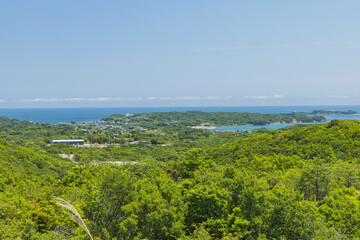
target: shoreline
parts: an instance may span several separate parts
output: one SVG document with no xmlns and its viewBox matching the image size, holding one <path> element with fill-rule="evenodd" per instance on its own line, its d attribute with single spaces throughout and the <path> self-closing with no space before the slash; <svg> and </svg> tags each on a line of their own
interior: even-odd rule
<svg viewBox="0 0 360 240">
<path fill-rule="evenodd" d="M 0 116 L 5 116 L 14 119 L 25 121 L 32 119 L 34 123 L 50 123 L 69 122 L 73 121 L 78 122 L 82 122 L 95 121 L 109 116 L 113 114 L 140 113 L 177 111 L 177 112 L 190 111 L 217 112 L 243 112 L 269 114 L 289 114 L 292 112 L 308 112 L 315 109 L 344 111 L 352 108 L 355 111 L 360 112 L 360 105 L 299 105 L 297 106 L 192 106 L 180 107 L 182 106 L 174 107 L 104 107 L 82 108 L 67 108 L 69 107 L 58 108 L 0 108 Z M 359 116 L 359 114 L 355 114 L 354 116 Z"/>
<path fill-rule="evenodd" d="M 261 127 L 274 125 L 291 124 L 295 125 L 298 124 L 317 124 L 326 123 L 329 121 L 322 121 L 318 122 L 282 122 L 278 122 L 261 125 L 256 125 L 250 124 L 240 125 L 222 126 L 193 126 L 190 128 L 197 129 L 204 129 L 213 130 L 218 128 L 227 127 L 244 127 L 248 126 L 249 127 Z"/>
</svg>

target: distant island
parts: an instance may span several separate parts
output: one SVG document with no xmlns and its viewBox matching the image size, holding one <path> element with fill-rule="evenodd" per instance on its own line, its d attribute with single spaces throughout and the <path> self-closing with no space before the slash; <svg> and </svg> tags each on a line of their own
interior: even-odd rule
<svg viewBox="0 0 360 240">
<path fill-rule="evenodd" d="M 343 114 L 349 115 L 353 114 L 357 114 L 359 112 L 352 110 L 342 111 L 338 111 L 322 110 L 314 110 L 310 112 L 294 112 L 291 114 L 308 115 L 326 115 Z"/>
<path fill-rule="evenodd" d="M 202 126 L 206 127 L 223 126 L 248 125 L 265 125 L 287 123 L 301 123 L 324 122 L 327 120 L 322 116 L 307 116 L 299 114 L 266 114 L 242 112 L 211 112 L 189 111 L 187 112 L 156 112 L 150 113 L 128 114 L 114 114 L 101 120 L 121 125 L 129 125 L 142 127 L 148 129 L 153 129 L 162 126 L 172 125 L 183 126 Z"/>
</svg>

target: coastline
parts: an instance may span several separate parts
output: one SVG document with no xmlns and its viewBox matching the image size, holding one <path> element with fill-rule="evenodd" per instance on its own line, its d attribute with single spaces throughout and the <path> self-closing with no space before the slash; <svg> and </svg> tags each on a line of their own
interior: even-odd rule
<svg viewBox="0 0 360 240">
<path fill-rule="evenodd" d="M 106 107 L 84 108 L 0 108 L 0 116 L 4 116 L 15 119 L 28 121 L 27 120 L 32 119 L 34 123 L 48 123 L 71 122 L 71 121 L 80 122 L 95 121 L 109 116 L 113 114 L 140 113 L 177 111 L 177 112 L 190 111 L 217 112 L 243 112 L 269 114 L 289 114 L 293 112 L 308 112 L 315 109 L 332 110 L 346 110 L 351 109 L 360 112 L 360 105 L 308 105 L 304 106 L 198 106 L 176 107 Z M 359 117 L 357 113 L 356 115 L 348 115 L 348 117 L 353 116 Z M 328 117 L 337 116 L 335 115 L 328 115 Z"/>
<path fill-rule="evenodd" d="M 318 121 L 312 122 L 311 122 L 293 121 L 291 122 L 278 122 L 261 125 L 248 124 L 242 125 L 223 126 L 193 126 L 190 128 L 197 129 L 208 129 L 210 130 L 225 127 L 258 127 L 274 125 L 292 124 L 296 125 L 297 124 L 316 124 L 325 123 L 329 121 L 324 121 L 316 122 Z"/>
</svg>

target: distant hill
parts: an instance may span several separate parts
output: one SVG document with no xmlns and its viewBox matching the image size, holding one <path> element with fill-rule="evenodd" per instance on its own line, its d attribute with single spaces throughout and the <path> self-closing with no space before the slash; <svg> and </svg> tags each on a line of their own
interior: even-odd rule
<svg viewBox="0 0 360 240">
<path fill-rule="evenodd" d="M 295 155 L 304 160 L 318 158 L 329 159 L 327 160 L 336 159 L 348 161 L 353 161 L 355 158 L 360 160 L 360 122 L 356 120 L 334 120 L 326 124 L 322 124 L 286 131 L 271 131 L 267 133 L 257 135 L 251 138 L 247 138 L 223 145 L 212 152 L 211 158 L 220 163 L 233 163 L 250 164 L 255 156 L 273 156 L 279 154 L 286 156 L 293 156 Z"/>
<path fill-rule="evenodd" d="M 120 124 L 134 124 L 145 127 L 153 127 L 172 124 L 186 126 L 209 125 L 223 126 L 240 125 L 263 125 L 277 123 L 290 123 L 313 122 L 323 122 L 327 120 L 322 116 L 308 116 L 297 114 L 266 114 L 242 112 L 211 112 L 189 111 L 187 112 L 157 112 L 151 113 L 131 114 L 131 116 L 120 114 L 114 114 L 102 120 L 107 121 L 114 121 Z"/>
<path fill-rule="evenodd" d="M 341 111 L 337 111 L 321 110 L 314 110 L 310 112 L 293 112 L 292 114 L 309 115 L 326 115 L 343 114 L 357 114 L 358 112 L 353 110 Z"/>
<path fill-rule="evenodd" d="M 52 157 L 51 155 L 44 152 L 36 152 L 33 150 L 3 141 L 0 141 L 0 165 L 3 170 L 6 169 L 9 171 L 15 172 L 28 175 L 33 175 L 37 176 L 48 175 L 57 178 L 62 177 L 69 170 L 75 165 L 71 162 L 60 158 Z"/>
</svg>

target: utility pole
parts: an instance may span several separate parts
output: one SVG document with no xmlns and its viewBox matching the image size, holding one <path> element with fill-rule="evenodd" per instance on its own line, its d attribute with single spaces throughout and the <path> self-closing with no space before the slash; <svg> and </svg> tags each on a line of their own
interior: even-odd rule
<svg viewBox="0 0 360 240">
<path fill-rule="evenodd" d="M 92 143 L 92 130 L 90 131 L 89 129 L 89 133 L 91 136 L 91 145 Z"/>
</svg>

